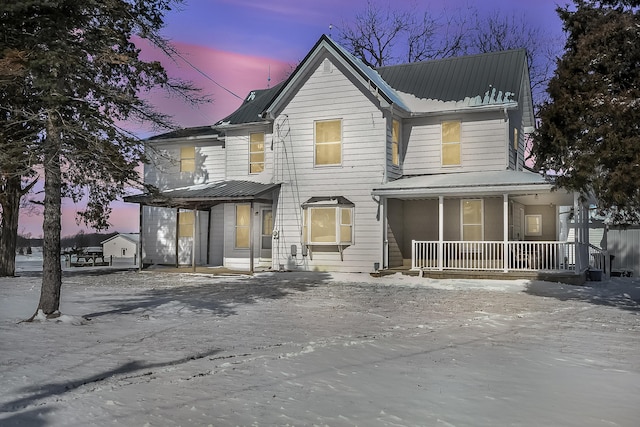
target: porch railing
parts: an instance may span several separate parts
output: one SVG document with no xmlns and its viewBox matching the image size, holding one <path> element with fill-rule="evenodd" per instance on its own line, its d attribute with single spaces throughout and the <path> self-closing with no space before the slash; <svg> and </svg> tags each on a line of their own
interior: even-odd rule
<svg viewBox="0 0 640 427">
<path fill-rule="evenodd" d="M 497 271 L 576 271 L 576 242 L 540 241 L 535 242 L 527 241 L 442 241 L 414 241 L 412 243 L 412 269 L 439 270 L 474 270 Z"/>
</svg>

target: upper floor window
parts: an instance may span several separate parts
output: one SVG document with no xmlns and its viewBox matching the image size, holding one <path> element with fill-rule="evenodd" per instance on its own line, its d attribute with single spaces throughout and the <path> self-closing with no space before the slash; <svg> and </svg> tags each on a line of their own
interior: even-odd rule
<svg viewBox="0 0 640 427">
<path fill-rule="evenodd" d="M 519 143 L 518 136 L 518 128 L 514 128 L 513 133 L 513 147 L 516 151 L 518 148 Z"/>
<path fill-rule="evenodd" d="M 394 119 L 392 122 L 392 166 L 399 166 L 399 160 L 400 154 L 399 150 L 400 132 L 400 122 Z"/>
<path fill-rule="evenodd" d="M 180 147 L 180 172 L 195 172 L 195 147 L 192 146 L 188 147 Z"/>
<path fill-rule="evenodd" d="M 320 121 L 315 122 L 315 166 L 336 165 L 342 164 L 342 149 L 341 145 L 342 129 L 342 121 L 338 120 Z"/>
<path fill-rule="evenodd" d="M 447 121 L 441 123 L 442 133 L 442 166 L 459 166 L 461 163 L 461 121 Z"/>
<path fill-rule="evenodd" d="M 251 133 L 250 136 L 249 161 L 249 172 L 253 174 L 254 173 L 259 173 L 264 171 L 265 163 L 265 137 L 264 133 Z"/>
</svg>

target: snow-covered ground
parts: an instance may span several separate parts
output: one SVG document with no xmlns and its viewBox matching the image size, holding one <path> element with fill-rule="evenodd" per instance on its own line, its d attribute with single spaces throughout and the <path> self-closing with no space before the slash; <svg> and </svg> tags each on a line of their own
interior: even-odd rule
<svg viewBox="0 0 640 427">
<path fill-rule="evenodd" d="M 640 280 L 631 278 L 589 283 L 583 287 L 528 281 L 435 280 L 398 276 L 374 278 L 367 275 L 310 273 L 261 273 L 254 276 L 216 276 L 142 272 L 115 272 L 93 276 L 89 271 L 64 277 L 61 319 L 19 324 L 36 310 L 40 284 L 39 277 L 0 278 L 0 426 L 51 426 L 441 426 L 640 426 Z"/>
</svg>

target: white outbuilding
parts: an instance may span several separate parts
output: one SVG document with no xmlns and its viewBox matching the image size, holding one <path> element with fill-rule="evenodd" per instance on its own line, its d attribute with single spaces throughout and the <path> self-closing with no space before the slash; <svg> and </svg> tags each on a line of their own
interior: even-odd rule
<svg viewBox="0 0 640 427">
<path fill-rule="evenodd" d="M 139 237 L 139 233 L 119 233 L 101 242 L 105 259 L 110 257 L 117 258 L 132 258 L 136 257 L 138 253 Z"/>
</svg>

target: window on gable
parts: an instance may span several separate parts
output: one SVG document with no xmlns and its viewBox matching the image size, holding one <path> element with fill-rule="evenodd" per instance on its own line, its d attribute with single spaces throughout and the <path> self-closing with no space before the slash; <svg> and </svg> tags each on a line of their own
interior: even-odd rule
<svg viewBox="0 0 640 427">
<path fill-rule="evenodd" d="M 392 166 L 399 166 L 399 156 L 400 156 L 399 152 L 400 130 L 400 122 L 394 119 L 392 122 Z"/>
<path fill-rule="evenodd" d="M 461 139 L 460 137 L 461 121 L 448 121 L 446 122 L 442 122 L 441 126 L 442 130 L 442 166 L 459 166 L 461 163 Z"/>
<path fill-rule="evenodd" d="M 342 120 L 331 120 L 327 121 L 315 121 L 315 166 L 338 165 L 342 164 L 342 145 L 341 141 L 342 133 Z"/>
<path fill-rule="evenodd" d="M 250 162 L 249 170 L 251 174 L 259 173 L 264 171 L 265 163 L 265 137 L 264 133 L 251 133 L 250 136 L 249 163 Z"/>
<path fill-rule="evenodd" d="M 178 238 L 187 237 L 193 237 L 194 213 L 193 211 L 180 211 L 178 214 Z"/>
<path fill-rule="evenodd" d="M 236 205 L 235 226 L 235 248 L 241 249 L 245 249 L 249 248 L 250 234 L 250 205 L 243 204 L 241 205 Z"/>
<path fill-rule="evenodd" d="M 180 172 L 195 172 L 195 147 L 191 146 L 189 147 L 181 147 L 180 152 Z"/>
<path fill-rule="evenodd" d="M 516 151 L 518 148 L 519 143 L 518 138 L 518 128 L 514 128 L 513 133 L 513 147 Z"/>
<path fill-rule="evenodd" d="M 465 200 L 461 200 L 462 220 L 462 241 L 482 241 L 484 237 L 483 234 L 483 199 L 467 199 Z"/>
</svg>

